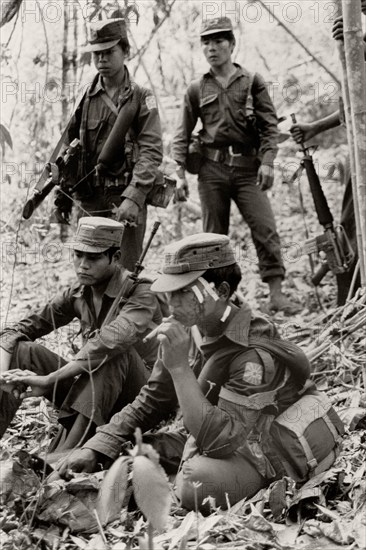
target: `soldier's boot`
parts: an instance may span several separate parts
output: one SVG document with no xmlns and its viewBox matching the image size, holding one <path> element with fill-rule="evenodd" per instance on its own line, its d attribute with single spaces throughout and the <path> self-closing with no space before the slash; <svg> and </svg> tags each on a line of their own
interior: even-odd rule
<svg viewBox="0 0 366 550">
<path fill-rule="evenodd" d="M 269 301 L 269 305 L 270 309 L 275 312 L 282 311 L 286 315 L 293 315 L 300 312 L 303 308 L 299 303 L 291 301 L 282 291 L 282 277 L 273 277 L 267 280 L 269 287 L 270 292 Z"/>
</svg>

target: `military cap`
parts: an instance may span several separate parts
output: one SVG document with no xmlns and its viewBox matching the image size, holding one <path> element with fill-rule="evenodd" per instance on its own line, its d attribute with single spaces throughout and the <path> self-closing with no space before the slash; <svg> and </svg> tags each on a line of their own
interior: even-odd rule
<svg viewBox="0 0 366 550">
<path fill-rule="evenodd" d="M 207 19 L 203 22 L 200 33 L 201 37 L 222 32 L 233 32 L 233 26 L 231 20 L 227 17 L 219 17 L 221 18 Z"/>
<path fill-rule="evenodd" d="M 234 251 L 227 236 L 213 233 L 198 233 L 200 234 L 191 235 L 169 245 L 165 249 L 164 262 L 162 273 L 152 285 L 151 290 L 158 292 L 170 292 L 183 288 L 196 280 L 208 270 L 231 265 L 236 263 Z"/>
<path fill-rule="evenodd" d="M 102 217 L 94 216 L 84 217 L 79 219 L 77 230 L 73 240 L 65 244 L 69 247 L 82 252 L 93 253 L 100 253 L 105 251 L 112 247 L 120 247 L 122 239 L 124 228 L 123 224 L 114 220 Z"/>
<path fill-rule="evenodd" d="M 115 18 L 96 22 L 90 25 L 90 30 L 89 45 L 84 48 L 84 51 L 89 52 L 95 52 L 109 49 L 115 46 L 121 39 L 128 40 L 125 20 L 121 18 Z"/>
</svg>

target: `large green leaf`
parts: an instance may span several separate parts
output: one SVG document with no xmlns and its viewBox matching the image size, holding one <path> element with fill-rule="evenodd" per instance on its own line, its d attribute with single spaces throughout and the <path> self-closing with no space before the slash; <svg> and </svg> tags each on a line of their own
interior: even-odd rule
<svg viewBox="0 0 366 550">
<path fill-rule="evenodd" d="M 138 456 L 134 458 L 133 467 L 133 484 L 135 500 L 146 518 L 152 525 L 154 529 L 161 530 L 165 528 L 169 515 L 171 504 L 171 496 L 170 489 L 167 477 L 163 469 L 145 456 Z"/>
<path fill-rule="evenodd" d="M 129 457 L 121 456 L 115 461 L 106 473 L 101 485 L 99 492 L 96 508 L 97 513 L 102 525 L 105 525 L 119 517 L 125 498 L 128 481 L 128 467 L 131 460 Z"/>
</svg>

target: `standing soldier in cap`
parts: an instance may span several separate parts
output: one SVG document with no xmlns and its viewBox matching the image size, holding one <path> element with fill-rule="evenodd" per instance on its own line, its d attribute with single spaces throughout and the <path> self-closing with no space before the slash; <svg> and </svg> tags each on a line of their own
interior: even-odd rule
<svg viewBox="0 0 366 550">
<path fill-rule="evenodd" d="M 100 217 L 84 217 L 79 220 L 77 232 L 72 243 L 74 266 L 78 281 L 57 296 L 38 312 L 5 329 L 1 334 L 0 391 L 0 437 L 4 434 L 23 397 L 44 395 L 60 409 L 59 418 L 66 440 L 59 442 L 63 449 L 72 448 L 95 432 L 95 427 L 107 423 L 115 411 L 125 404 L 132 401 L 148 378 L 152 366 L 156 357 L 157 345 L 143 344 L 141 339 L 162 320 L 157 298 L 150 290 L 150 282 L 133 283 L 128 272 L 120 264 L 120 248 L 124 226 L 116 221 Z M 72 322 L 76 316 L 80 321 L 83 346 L 73 359 L 68 361 L 37 343 L 36 339 Z M 27 392 L 27 386 L 31 386 L 31 392 Z"/>
<path fill-rule="evenodd" d="M 125 21 L 121 19 L 109 19 L 91 25 L 89 45 L 85 48 L 87 52 L 92 52 L 94 64 L 98 72 L 75 113 L 68 134 L 68 144 L 78 138 L 81 143 L 81 154 L 78 173 L 78 185 L 73 197 L 79 205 L 83 216 L 86 212 L 92 215 L 111 217 L 126 223 L 121 252 L 122 265 L 132 271 L 141 253 L 146 224 L 146 199 L 148 192 L 152 189 L 162 157 L 162 142 L 160 121 L 155 98 L 150 90 L 142 87 L 132 81 L 125 63 L 130 50 Z M 122 120 L 132 120 L 109 144 L 103 149 L 121 111 L 123 115 Z M 61 214 L 65 198 L 61 192 L 55 201 Z M 108 165 L 99 163 L 102 150 L 104 159 L 109 157 Z"/>
<path fill-rule="evenodd" d="M 284 469 L 271 447 L 269 430 L 273 417 L 297 401 L 300 395 L 312 386 L 309 380 L 310 368 L 306 355 L 295 345 L 282 340 L 273 324 L 263 318 L 255 318 L 246 304 L 238 308 L 230 299 L 241 279 L 241 273 L 228 237 L 223 235 L 204 233 L 190 236 L 166 247 L 164 271 L 153 284 L 151 289 L 157 292 L 167 292 L 171 314 L 153 333 L 160 341 L 159 357 L 149 380 L 133 403 L 112 418 L 108 425 L 98 428 L 97 434 L 80 449 L 71 454 L 60 467 L 60 475 L 65 475 L 69 468 L 79 471 L 93 471 L 97 465 L 118 458 L 123 443 L 133 438 L 136 426 L 145 432 L 153 428 L 179 404 L 187 432 L 157 434 L 143 440 L 153 442 L 160 455 L 161 464 L 165 467 L 182 464 L 176 480 L 176 491 L 184 507 L 194 510 L 196 493 L 200 509 L 204 509 L 203 500 L 210 495 L 215 498 L 217 506 L 226 508 L 228 500 L 233 504 L 245 497 L 249 497 L 284 473 Z M 189 336 L 187 329 L 195 326 L 198 345 L 204 364 L 197 380 L 189 363 Z M 197 482 L 195 490 L 191 482 Z"/>
<path fill-rule="evenodd" d="M 210 66 L 210 71 L 197 81 L 192 82 L 185 95 L 181 120 L 173 142 L 172 155 L 179 165 L 177 173 L 182 180 L 177 199 L 184 200 L 188 189 L 185 173 L 186 167 L 193 173 L 198 173 L 198 187 L 202 210 L 204 231 L 228 234 L 229 228 L 231 198 L 235 201 L 244 219 L 249 225 L 259 261 L 259 269 L 262 280 L 268 283 L 270 292 L 270 306 L 273 311 L 281 310 L 288 314 L 298 311 L 299 307 L 291 303 L 282 292 L 281 287 L 285 272 L 281 255 L 280 241 L 270 203 L 264 192 L 273 185 L 274 173 L 273 163 L 277 153 L 278 134 L 276 113 L 263 79 L 258 73 L 252 74 L 232 61 L 232 53 L 236 43 L 230 18 L 224 17 L 205 21 L 200 34 L 204 54 Z M 199 133 L 200 166 L 190 167 L 188 154 L 192 133 L 199 117 L 202 122 L 202 129 Z"/>
</svg>

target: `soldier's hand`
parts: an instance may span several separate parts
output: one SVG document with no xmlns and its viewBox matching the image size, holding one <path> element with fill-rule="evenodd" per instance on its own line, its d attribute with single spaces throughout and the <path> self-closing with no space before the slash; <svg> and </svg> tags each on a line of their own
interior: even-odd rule
<svg viewBox="0 0 366 550">
<path fill-rule="evenodd" d="M 127 222 L 128 225 L 133 226 L 137 226 L 138 221 L 138 217 L 140 209 L 138 205 L 133 201 L 131 199 L 125 198 L 121 204 L 117 209 L 116 213 L 116 217 L 117 221 L 123 222 Z"/>
<path fill-rule="evenodd" d="M 180 322 L 170 316 L 169 318 L 163 318 L 163 323 L 160 325 L 157 338 L 160 342 L 161 346 L 159 352 L 161 358 L 166 369 L 170 371 L 183 366 L 185 368 L 189 368 L 188 360 L 189 346 L 190 342 L 189 335 L 184 327 Z"/>
<path fill-rule="evenodd" d="M 98 454 L 94 451 L 90 449 L 85 448 L 81 448 L 71 452 L 67 457 L 62 459 L 56 464 L 55 468 L 59 473 L 60 476 L 66 479 L 70 479 L 72 476 L 72 472 L 93 472 L 97 470 L 98 460 Z"/>
<path fill-rule="evenodd" d="M 307 141 L 316 135 L 317 131 L 316 126 L 312 123 L 295 123 L 290 127 L 290 132 L 295 142 L 299 144 Z"/>
<path fill-rule="evenodd" d="M 261 165 L 259 168 L 257 178 L 257 184 L 262 191 L 265 191 L 269 189 L 273 186 L 274 178 L 274 167 L 270 165 Z"/>
<path fill-rule="evenodd" d="M 179 202 L 186 201 L 189 195 L 189 189 L 187 180 L 185 176 L 182 178 L 177 178 L 177 183 L 174 196 L 174 202 Z"/>
<path fill-rule="evenodd" d="M 33 371 L 27 370 L 15 369 L 6 372 L 1 375 L 0 384 L 3 390 L 8 392 L 12 392 L 15 397 L 19 399 L 23 399 L 27 397 L 38 396 L 42 396 L 48 391 L 52 384 L 48 375 L 43 376 L 35 374 Z M 27 390 L 30 385 L 31 389 Z"/>
<path fill-rule="evenodd" d="M 35 374 L 30 371 L 21 371 L 18 369 L 13 370 L 9 370 L 0 374 L 0 387 L 2 391 L 12 394 L 16 399 L 23 399 L 26 395 L 26 391 L 27 385 L 20 381 L 18 377 L 18 373 Z"/>
<path fill-rule="evenodd" d="M 340 17 L 335 18 L 332 28 L 332 35 L 335 40 L 339 40 L 344 41 L 344 37 L 343 20 L 342 16 L 338 16 Z"/>
</svg>

